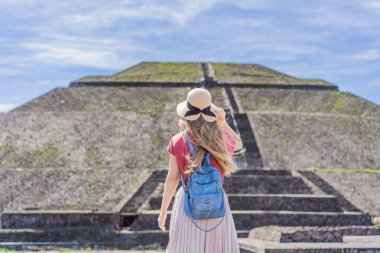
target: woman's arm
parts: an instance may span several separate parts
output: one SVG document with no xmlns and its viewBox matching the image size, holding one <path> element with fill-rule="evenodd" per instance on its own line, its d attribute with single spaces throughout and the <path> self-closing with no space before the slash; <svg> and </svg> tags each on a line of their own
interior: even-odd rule
<svg viewBox="0 0 380 253">
<path fill-rule="evenodd" d="M 176 157 L 172 154 L 170 154 L 169 169 L 165 182 L 164 190 L 163 195 L 160 214 L 158 218 L 158 226 L 159 226 L 161 230 L 165 231 L 165 223 L 167 216 L 167 209 L 178 185 L 179 178 L 180 174 L 179 168 Z"/>
</svg>

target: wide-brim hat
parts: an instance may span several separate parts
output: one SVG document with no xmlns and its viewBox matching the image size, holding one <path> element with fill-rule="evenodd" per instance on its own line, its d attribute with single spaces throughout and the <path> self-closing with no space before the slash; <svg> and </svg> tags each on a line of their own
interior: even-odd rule
<svg viewBox="0 0 380 253">
<path fill-rule="evenodd" d="M 212 122 L 217 120 L 217 115 L 216 111 L 217 107 L 212 102 L 212 98 L 210 93 L 207 89 L 201 88 L 194 88 L 188 92 L 187 99 L 177 105 L 177 110 L 176 108 L 177 113 L 180 117 L 190 121 L 198 119 L 202 115 L 205 121 Z"/>
</svg>

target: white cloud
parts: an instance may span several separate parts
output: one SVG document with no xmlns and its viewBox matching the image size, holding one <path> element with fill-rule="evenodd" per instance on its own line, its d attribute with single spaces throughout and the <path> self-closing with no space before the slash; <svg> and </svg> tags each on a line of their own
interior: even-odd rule
<svg viewBox="0 0 380 253">
<path fill-rule="evenodd" d="M 377 49 L 369 49 L 365 51 L 351 56 L 352 59 L 356 60 L 365 61 L 369 61 L 380 60 L 380 51 Z"/>
<path fill-rule="evenodd" d="M 0 103 L 0 112 L 7 112 L 16 107 L 16 105 L 14 104 L 10 104 Z"/>
<path fill-rule="evenodd" d="M 53 43 L 44 43 L 41 42 L 37 43 L 23 43 L 20 45 L 24 48 L 36 51 L 34 56 L 38 59 L 44 61 L 42 62 L 58 65 L 77 65 L 95 67 L 108 69 L 112 69 L 123 65 L 122 61 L 116 53 L 102 50 L 95 50 L 72 46 L 62 45 L 57 45 Z"/>
<path fill-rule="evenodd" d="M 237 5 L 241 8 L 246 9 L 262 9 L 269 8 L 273 6 L 273 2 L 272 2 L 265 0 L 253 0 L 255 1 L 249 0 L 232 0 L 234 1 L 230 1 Z"/>
<path fill-rule="evenodd" d="M 377 0 L 364 0 L 356 2 L 363 7 L 365 7 L 376 12 L 380 12 L 380 2 Z"/>
<path fill-rule="evenodd" d="M 371 80 L 368 84 L 368 90 L 373 91 L 378 91 L 380 88 L 380 79 L 376 79 L 378 80 Z"/>
<path fill-rule="evenodd" d="M 6 66 L 2 67 L 0 65 L 0 76 L 19 76 L 20 74 L 24 74 L 25 72 L 18 68 L 10 67 Z"/>
<path fill-rule="evenodd" d="M 124 68 L 128 63 L 129 58 L 123 56 L 123 53 L 147 51 L 145 48 L 133 45 L 129 42 L 120 38 L 103 38 L 91 36 L 76 36 L 44 31 L 40 36 L 42 37 L 31 41 L 22 42 L 20 46 L 24 49 L 32 51 L 32 55 L 31 58 L 38 62 L 56 65 L 71 65 L 93 67 L 107 69 L 111 69 Z"/>
<path fill-rule="evenodd" d="M 126 22 L 129 20 L 153 20 L 168 21 L 175 24 L 183 25 L 198 14 L 212 7 L 218 0 L 193 0 L 191 1 L 175 1 L 168 3 L 143 1 L 136 5 L 131 2 L 115 2 L 118 4 L 112 4 L 106 5 L 91 11 L 74 14 L 70 14 L 61 16 L 63 23 L 70 24 L 76 24 L 85 28 L 92 27 L 101 27 L 110 26 L 119 20 L 123 20 Z"/>
<path fill-rule="evenodd" d="M 32 4 L 36 2 L 36 0 L 20 0 L 16 1 L 10 0 L 0 0 L 0 5 L 4 6 L 9 5 L 13 6 L 17 5 L 21 5 L 21 6 L 23 5 Z"/>
<path fill-rule="evenodd" d="M 345 31 L 360 33 L 375 34 L 379 34 L 380 23 L 376 21 L 380 18 L 375 14 L 368 12 L 368 8 L 364 10 L 357 7 L 363 7 L 368 6 L 369 2 L 364 0 L 362 1 L 354 1 L 330 0 L 328 4 L 320 4 L 316 1 L 311 1 L 304 4 L 299 4 L 290 10 L 300 19 L 301 19 L 303 24 L 313 28 L 319 29 L 323 28 L 325 32 L 329 32 L 331 36 L 339 37 Z"/>
</svg>

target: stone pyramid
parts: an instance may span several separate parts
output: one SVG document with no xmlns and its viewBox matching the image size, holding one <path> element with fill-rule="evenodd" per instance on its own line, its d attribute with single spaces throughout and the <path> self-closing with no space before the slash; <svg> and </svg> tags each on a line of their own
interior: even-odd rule
<svg viewBox="0 0 380 253">
<path fill-rule="evenodd" d="M 245 156 L 235 158 L 241 170 L 226 180 L 225 187 L 229 197 L 241 243 L 242 252 L 267 252 L 268 247 L 277 252 L 299 252 L 299 246 L 317 250 L 329 248 L 332 252 L 344 248 L 368 250 L 369 246 L 380 250 L 380 245 L 363 243 L 363 240 L 378 241 L 380 232 L 374 224 L 375 217 L 380 216 L 379 182 L 380 176 L 380 106 L 348 92 L 341 92 L 337 86 L 323 80 L 297 78 L 257 64 L 216 63 L 209 62 L 143 62 L 110 76 L 86 76 L 70 83 L 69 87 L 58 87 L 0 116 L 0 186 L 2 194 L 0 198 L 1 212 L 0 247 L 15 249 L 69 247 L 99 247 L 120 249 L 143 248 L 164 249 L 169 234 L 159 231 L 155 223 L 158 213 L 169 158 L 165 150 L 170 138 L 177 130 L 176 104 L 185 99 L 188 91 L 195 87 L 205 87 L 211 92 L 214 103 L 226 110 L 228 123 L 241 135 L 246 149 Z"/>
</svg>

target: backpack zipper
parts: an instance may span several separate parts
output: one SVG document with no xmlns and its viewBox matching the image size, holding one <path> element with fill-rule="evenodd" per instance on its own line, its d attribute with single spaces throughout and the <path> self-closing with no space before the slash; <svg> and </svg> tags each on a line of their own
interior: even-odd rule
<svg viewBox="0 0 380 253">
<path fill-rule="evenodd" d="M 210 182 L 204 183 L 200 183 L 196 181 L 194 183 L 201 185 L 204 185 L 209 184 L 213 182 L 217 183 L 218 181 L 218 179 L 215 180 Z"/>
</svg>

